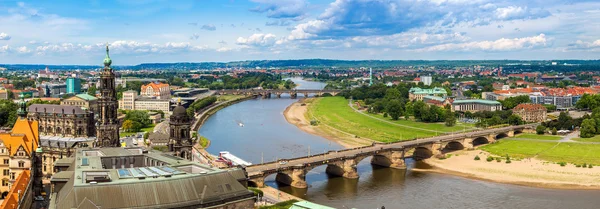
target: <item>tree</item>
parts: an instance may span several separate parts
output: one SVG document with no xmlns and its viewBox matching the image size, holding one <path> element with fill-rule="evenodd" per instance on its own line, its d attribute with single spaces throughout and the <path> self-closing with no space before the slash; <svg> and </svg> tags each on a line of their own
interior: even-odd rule
<svg viewBox="0 0 600 209">
<path fill-rule="evenodd" d="M 591 137 L 595 136 L 596 130 L 596 125 L 595 120 L 591 119 L 586 119 L 581 123 L 580 137 L 585 138 L 591 138 Z"/>
<path fill-rule="evenodd" d="M 146 111 L 136 110 L 130 110 L 132 111 L 128 111 L 124 119 L 125 120 L 131 120 L 133 124 L 132 125 L 132 129 L 139 131 L 139 129 L 149 126 L 151 123 L 151 121 L 147 112 Z"/>
<path fill-rule="evenodd" d="M 132 129 L 133 127 L 133 121 L 131 120 L 125 120 L 122 125 L 123 130 L 128 131 Z"/>
<path fill-rule="evenodd" d="M 508 121 L 509 124 L 512 125 L 519 125 L 523 124 L 522 118 L 520 116 L 516 115 L 512 114 L 514 115 L 509 116 Z"/>
<path fill-rule="evenodd" d="M 536 128 L 536 133 L 539 135 L 543 135 L 545 133 L 546 127 L 542 125 L 538 125 Z"/>
<path fill-rule="evenodd" d="M 557 130 L 555 126 L 552 130 L 552 135 L 557 135 Z"/>
<path fill-rule="evenodd" d="M 456 122 L 455 114 L 451 112 L 451 109 L 446 109 L 446 114 L 445 125 L 449 127 L 455 126 Z"/>
<path fill-rule="evenodd" d="M 5 127 L 12 127 L 16 121 L 17 117 L 16 113 L 18 108 L 18 105 L 11 100 L 0 99 L 0 126 Z"/>
<path fill-rule="evenodd" d="M 387 108 L 386 106 L 386 111 L 392 119 L 393 120 L 398 120 L 401 115 L 403 111 L 399 100 L 393 100 L 389 102 Z"/>
<path fill-rule="evenodd" d="M 91 96 L 96 96 L 96 94 L 97 88 L 94 86 L 90 86 L 87 91 L 87 94 Z"/>
<path fill-rule="evenodd" d="M 500 101 L 504 107 L 508 109 L 512 109 L 518 105 L 519 104 L 526 103 L 530 103 L 531 101 L 528 95 L 521 95 L 523 96 L 519 96 L 507 98 L 501 101 Z"/>
</svg>

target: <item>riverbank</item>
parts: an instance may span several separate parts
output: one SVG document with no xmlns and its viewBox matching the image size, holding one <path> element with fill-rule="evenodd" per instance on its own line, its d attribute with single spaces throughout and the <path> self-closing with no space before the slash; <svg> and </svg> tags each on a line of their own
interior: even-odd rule
<svg viewBox="0 0 600 209">
<path fill-rule="evenodd" d="M 228 106 L 242 102 L 251 99 L 255 98 L 251 96 L 244 96 L 246 97 L 242 97 L 217 103 L 203 111 L 199 114 L 195 116 L 195 120 L 192 126 L 192 130 L 197 133 L 198 131 L 207 119 L 218 111 Z M 205 149 L 209 146 L 210 146 L 211 140 L 205 137 L 206 141 L 206 146 L 202 148 Z"/>
<path fill-rule="evenodd" d="M 500 163 L 495 160 L 488 162 L 486 159 L 490 154 L 484 151 L 478 150 L 451 152 L 451 157 L 444 159 L 431 158 L 423 161 L 423 162 L 433 167 L 430 169 L 412 169 L 416 171 L 430 172 L 448 174 L 474 179 L 484 180 L 488 181 L 526 186 L 557 189 L 589 189 L 596 190 L 600 189 L 600 167 L 586 168 L 579 168 L 572 165 L 561 166 L 557 164 L 540 160 L 534 158 L 518 160 L 512 160 L 511 163 L 507 163 L 503 159 Z M 475 156 L 479 156 L 480 160 L 474 160 Z"/>
<path fill-rule="evenodd" d="M 287 122 L 294 125 L 303 131 L 311 134 L 320 136 L 337 143 L 347 148 L 359 147 L 372 144 L 373 140 L 362 138 L 358 138 L 351 134 L 337 130 L 324 124 L 319 124 L 315 126 L 311 125 L 308 114 L 308 109 L 309 105 L 315 98 L 309 98 L 307 99 L 301 99 L 298 101 L 293 103 L 286 108 L 283 113 Z"/>
</svg>

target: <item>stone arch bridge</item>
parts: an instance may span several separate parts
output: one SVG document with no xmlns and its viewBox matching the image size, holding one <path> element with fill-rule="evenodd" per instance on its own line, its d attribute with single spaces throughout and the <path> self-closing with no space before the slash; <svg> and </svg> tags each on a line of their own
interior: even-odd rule
<svg viewBox="0 0 600 209">
<path fill-rule="evenodd" d="M 522 125 L 460 133 L 453 133 L 434 137 L 417 139 L 390 143 L 374 143 L 369 146 L 360 147 L 335 151 L 330 151 L 326 153 L 290 159 L 284 159 L 274 162 L 253 165 L 246 167 L 250 184 L 260 187 L 264 186 L 265 178 L 276 173 L 276 181 L 298 188 L 306 188 L 307 184 L 305 180 L 305 175 L 311 170 L 320 166 L 327 166 L 326 171 L 329 175 L 341 176 L 347 178 L 358 178 L 357 168 L 356 167 L 359 162 L 368 157 L 372 157 L 371 163 L 380 166 L 402 169 L 406 168 L 404 160 L 407 156 L 404 155 L 409 151 L 413 151 L 412 157 L 416 160 L 426 159 L 436 155 L 458 150 L 471 149 L 477 146 L 494 142 L 499 139 L 507 137 L 511 137 L 528 129 L 529 130 L 535 129 L 538 124 Z M 279 163 L 286 160 L 285 164 Z"/>
<path fill-rule="evenodd" d="M 237 95 L 260 96 L 264 98 L 270 98 L 274 94 L 278 98 L 280 98 L 282 94 L 289 94 L 292 99 L 296 99 L 298 94 L 303 94 L 306 99 L 310 94 L 314 94 L 320 96 L 326 93 L 331 94 L 333 97 L 343 90 L 331 90 L 313 89 L 315 90 L 307 89 L 302 89 L 282 90 L 260 89 L 225 89 L 223 90 L 217 90 L 216 94 L 223 95 L 229 95 L 227 94 Z"/>
</svg>

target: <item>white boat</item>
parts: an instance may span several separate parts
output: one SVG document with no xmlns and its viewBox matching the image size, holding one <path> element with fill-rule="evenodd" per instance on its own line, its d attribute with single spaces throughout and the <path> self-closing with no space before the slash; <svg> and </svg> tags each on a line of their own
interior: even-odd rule
<svg viewBox="0 0 600 209">
<path fill-rule="evenodd" d="M 252 165 L 252 164 L 246 161 L 245 161 L 238 157 L 232 154 L 227 151 L 222 151 L 219 153 L 219 157 L 227 160 L 231 162 L 232 162 L 233 165 L 240 165 L 247 166 Z"/>
<path fill-rule="evenodd" d="M 244 127 L 244 124 L 243 123 L 239 123 L 237 124 L 241 127 Z"/>
</svg>

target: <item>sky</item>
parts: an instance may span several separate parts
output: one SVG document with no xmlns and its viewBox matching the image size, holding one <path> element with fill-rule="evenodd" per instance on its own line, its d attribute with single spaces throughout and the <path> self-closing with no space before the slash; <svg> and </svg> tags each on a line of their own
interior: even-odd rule
<svg viewBox="0 0 600 209">
<path fill-rule="evenodd" d="M 101 65 L 105 55 L 105 45 L 109 45 L 111 57 L 114 65 L 133 65 L 143 63 L 236 61 L 247 60 L 310 59 L 316 58 L 354 60 L 422 60 L 510 59 L 531 60 L 574 59 L 600 59 L 600 1 L 586 0 L 176 0 L 90 0 L 22 1 L 0 0 L 0 64 L 72 64 Z"/>
</svg>

